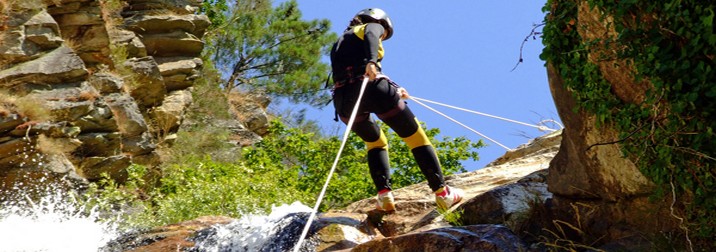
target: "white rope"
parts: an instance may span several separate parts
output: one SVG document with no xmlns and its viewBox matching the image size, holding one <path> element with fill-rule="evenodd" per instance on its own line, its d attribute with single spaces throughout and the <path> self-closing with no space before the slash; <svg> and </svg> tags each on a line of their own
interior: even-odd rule
<svg viewBox="0 0 716 252">
<path fill-rule="evenodd" d="M 473 132 L 490 141 L 504 148 L 508 151 L 512 151 L 512 149 L 498 142 L 475 130 L 456 120 L 440 112 L 425 104 L 419 101 L 423 99 L 410 96 L 411 99 L 417 103 L 438 114 L 456 123 Z"/>
<path fill-rule="evenodd" d="M 337 165 L 340 156 L 343 150 L 355 119 L 365 89 L 369 79 L 366 75 L 363 80 L 360 89 L 357 101 L 353 109 L 348 122 L 346 129 L 344 133 L 342 142 L 336 156 L 325 183 L 320 193 L 316 203 L 310 215 L 298 241 L 294 248 L 293 252 L 298 252 L 306 235 L 307 235 L 309 229 L 327 189 L 328 185 Z"/>
<path fill-rule="evenodd" d="M 471 110 L 462 108 L 441 103 L 421 98 L 411 96 L 410 98 L 416 101 L 422 101 L 439 105 L 459 110 L 476 114 L 497 119 L 506 121 L 527 126 L 536 128 L 542 131 L 551 131 L 553 132 L 558 130 L 552 129 L 547 127 L 543 125 L 538 125 L 530 124 L 518 121 L 497 116 L 492 115 Z M 541 123 L 548 122 L 552 122 L 558 125 L 563 128 L 562 125 L 553 120 L 546 120 L 539 122 Z"/>
</svg>

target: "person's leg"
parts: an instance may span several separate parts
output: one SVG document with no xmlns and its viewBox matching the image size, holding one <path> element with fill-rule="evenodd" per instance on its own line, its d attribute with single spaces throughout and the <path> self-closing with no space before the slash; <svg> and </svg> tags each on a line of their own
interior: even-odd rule
<svg viewBox="0 0 716 252">
<path fill-rule="evenodd" d="M 376 115 L 392 129 L 403 139 L 410 149 L 421 171 L 428 181 L 429 186 L 433 191 L 437 191 L 445 185 L 443 176 L 438 158 L 434 148 L 414 115 L 404 102 L 400 101 L 395 92 L 395 87 L 388 85 L 379 85 L 383 83 L 378 83 L 377 90 L 393 98 L 393 103 L 389 103 L 383 104 L 384 109 L 380 109 Z M 391 104 L 390 108 L 386 105 Z M 386 101 L 391 99 L 382 99 Z"/>
<path fill-rule="evenodd" d="M 430 187 L 435 194 L 436 202 L 439 208 L 446 210 L 461 201 L 464 193 L 463 191 L 457 188 L 453 188 L 446 185 L 444 179 L 439 161 L 435 150 L 418 121 L 407 106 L 400 103 L 397 107 L 378 116 L 395 131 L 406 143 L 409 147 L 417 163 L 427 180 Z"/>
<path fill-rule="evenodd" d="M 364 115 L 367 117 L 362 120 L 356 120 L 351 130 L 365 142 L 367 150 L 367 156 L 370 173 L 372 179 L 378 192 L 389 190 L 391 190 L 390 181 L 389 161 L 387 147 L 388 147 L 387 138 L 383 132 L 373 119 L 368 115 Z M 347 118 L 341 117 L 341 119 L 347 122 Z"/>
<path fill-rule="evenodd" d="M 390 181 L 390 171 L 387 147 L 388 146 L 386 137 L 369 113 L 374 109 L 375 89 L 378 83 L 370 82 L 366 88 L 366 93 L 363 100 L 358 114 L 351 129 L 355 133 L 366 143 L 368 164 L 371 176 L 378 192 L 391 190 Z M 355 105 L 360 87 L 359 83 L 354 83 L 335 90 L 333 99 L 336 110 L 341 120 L 347 124 L 350 115 Z"/>
<path fill-rule="evenodd" d="M 367 156 L 370 174 L 376 188 L 377 194 L 377 209 L 385 212 L 390 213 L 395 211 L 395 205 L 393 196 L 391 191 L 389 163 L 387 147 L 387 139 L 382 131 L 372 118 L 368 114 L 364 114 L 365 117 L 357 118 L 353 126 L 351 130 L 357 134 L 365 143 L 368 151 Z M 340 117 L 344 122 L 348 122 L 348 118 Z"/>
<path fill-rule="evenodd" d="M 434 191 L 441 189 L 445 184 L 439 161 L 435 150 L 414 115 L 404 102 L 400 100 L 396 85 L 394 85 L 387 79 L 380 79 L 366 90 L 367 94 L 372 98 L 370 105 L 366 105 L 366 109 L 374 113 L 403 139 L 410 149 L 421 171 L 428 181 L 430 188 Z"/>
</svg>

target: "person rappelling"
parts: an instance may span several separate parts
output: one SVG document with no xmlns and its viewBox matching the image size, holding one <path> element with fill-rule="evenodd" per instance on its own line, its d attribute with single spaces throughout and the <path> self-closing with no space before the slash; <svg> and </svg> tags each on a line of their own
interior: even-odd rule
<svg viewBox="0 0 716 252">
<path fill-rule="evenodd" d="M 401 87 L 382 73 L 381 62 L 385 53 L 382 42 L 391 38 L 393 34 L 393 24 L 386 12 L 377 8 L 368 8 L 360 11 L 355 15 L 344 32 L 333 45 L 330 55 L 334 83 L 333 92 L 333 103 L 338 117 L 357 135 L 364 141 L 367 149 L 367 160 L 371 176 L 377 191 L 377 210 L 389 213 L 396 211 L 394 199 L 390 182 L 390 171 L 387 138 L 370 113 L 374 114 L 400 136 L 410 149 L 421 171 L 435 195 L 435 200 L 438 207 L 445 210 L 460 202 L 463 197 L 463 191 L 446 185 L 436 151 L 415 116 L 403 100 L 410 97 L 406 89 Z M 368 77 L 363 99 L 358 102 L 361 83 Z M 355 106 L 359 106 L 352 125 L 348 124 L 351 113 Z"/>
</svg>

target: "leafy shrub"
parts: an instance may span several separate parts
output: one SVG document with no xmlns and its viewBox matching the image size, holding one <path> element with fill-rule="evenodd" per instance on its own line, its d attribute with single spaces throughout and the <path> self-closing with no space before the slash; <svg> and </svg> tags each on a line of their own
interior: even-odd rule
<svg viewBox="0 0 716 252">
<path fill-rule="evenodd" d="M 147 168 L 135 165 L 129 169 L 129 180 L 123 185 L 117 184 L 108 177 L 92 185 L 85 198 L 94 205 L 109 212 L 120 212 L 127 225 L 146 227 L 178 222 L 206 215 L 219 215 L 238 217 L 250 213 L 264 213 L 273 206 L 299 201 L 307 205 L 314 205 L 338 150 L 340 140 L 335 137 L 320 137 L 311 132 L 303 132 L 298 128 L 288 128 L 277 120 L 271 123 L 270 134 L 254 147 L 246 147 L 243 152 L 243 159 L 235 162 L 216 161 L 208 156 L 184 158 L 182 162 L 166 166 L 157 187 L 153 187 L 151 182 L 145 181 Z M 321 208 L 323 210 L 343 207 L 352 202 L 374 196 L 375 190 L 369 175 L 364 144 L 357 136 L 352 134 L 339 161 L 335 176 L 331 181 Z M 482 142 L 474 143 L 462 138 L 454 140 L 446 138 L 442 142 L 432 139 L 444 163 L 444 175 L 466 171 L 459 162 L 468 158 L 477 159 L 477 153 L 473 150 L 482 146 Z M 409 151 L 398 147 L 391 151 L 395 188 L 421 182 L 424 178 L 415 164 Z M 388 136 L 390 142 L 403 141 L 391 131 Z M 433 138 L 439 131 L 435 129 L 426 131 L 429 137 Z"/>
<path fill-rule="evenodd" d="M 337 137 L 321 138 L 310 132 L 303 132 L 297 128 L 287 128 L 280 122 L 274 121 L 269 129 L 270 135 L 254 148 L 247 148 L 243 156 L 245 164 L 249 167 L 260 167 L 264 169 L 283 170 L 298 178 L 296 186 L 300 190 L 317 196 L 325 182 L 328 173 L 339 147 L 340 141 Z M 334 178 L 332 178 L 321 209 L 342 207 L 352 202 L 373 196 L 376 192 L 368 171 L 365 146 L 362 140 L 354 134 L 351 134 L 337 165 Z M 390 157 L 393 176 L 392 180 L 394 189 L 418 183 L 425 180 L 410 151 L 399 136 L 381 124 L 387 136 L 390 147 Z M 441 142 L 433 139 L 440 131 L 436 129 L 426 130 L 426 133 L 436 148 L 443 165 L 443 172 L 445 176 L 466 170 L 459 161 L 471 159 L 478 160 L 478 155 L 474 150 L 483 146 L 482 142 L 473 143 L 465 138 L 445 138 Z M 315 204 L 315 200 L 310 204 Z"/>
</svg>

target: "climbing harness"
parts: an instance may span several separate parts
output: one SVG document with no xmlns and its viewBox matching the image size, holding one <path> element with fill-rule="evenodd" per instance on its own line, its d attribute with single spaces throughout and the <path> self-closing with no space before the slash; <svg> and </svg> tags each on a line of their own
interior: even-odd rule
<svg viewBox="0 0 716 252">
<path fill-rule="evenodd" d="M 426 102 L 443 106 L 459 110 L 476 114 L 506 121 L 527 126 L 534 127 L 541 131 L 549 131 L 553 132 L 558 130 L 538 124 L 543 124 L 548 122 L 552 122 L 558 125 L 562 128 L 564 127 L 554 120 L 544 120 L 535 125 L 501 117 L 479 112 L 462 108 L 441 103 L 417 97 L 413 96 L 410 96 L 410 100 L 411 99 L 420 105 L 444 117 L 469 130 L 494 143 L 507 150 L 508 151 L 512 151 L 512 149 L 481 133 L 452 118 L 429 106 L 422 102 Z"/>
<path fill-rule="evenodd" d="M 327 178 L 325 183 L 320 193 L 316 203 L 310 215 L 298 241 L 294 248 L 293 252 L 298 252 L 306 235 L 307 235 L 308 231 L 324 196 L 328 185 L 338 163 L 341 154 L 347 141 L 348 137 L 358 111 L 361 100 L 369 79 L 366 75 L 362 82 L 356 104 L 352 111 L 345 131 L 343 137 L 341 144 Z"/>
</svg>

